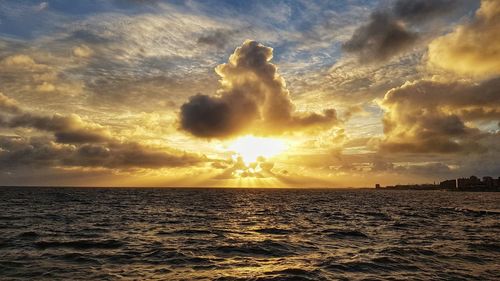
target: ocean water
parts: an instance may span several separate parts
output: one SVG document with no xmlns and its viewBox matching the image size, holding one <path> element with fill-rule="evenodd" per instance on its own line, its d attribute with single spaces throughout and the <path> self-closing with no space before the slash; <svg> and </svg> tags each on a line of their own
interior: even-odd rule
<svg viewBox="0 0 500 281">
<path fill-rule="evenodd" d="M 35 188 L 0 188 L 0 280 L 403 280 L 500 280 L 500 193 L 469 193 L 434 191 L 317 190 L 281 189 L 122 189 Z"/>
</svg>

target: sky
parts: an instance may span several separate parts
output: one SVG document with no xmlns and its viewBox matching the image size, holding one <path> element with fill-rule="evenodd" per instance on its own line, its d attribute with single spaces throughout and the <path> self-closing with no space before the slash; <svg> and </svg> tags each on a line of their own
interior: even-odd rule
<svg viewBox="0 0 500 281">
<path fill-rule="evenodd" d="M 41 1 L 0 1 L 0 185 L 117 186 L 310 187 L 371 187 L 378 183 L 383 185 L 438 182 L 445 179 L 474 175 L 499 177 L 500 170 L 500 1 L 490 0 L 329 0 L 247 1 L 63 0 Z"/>
</svg>

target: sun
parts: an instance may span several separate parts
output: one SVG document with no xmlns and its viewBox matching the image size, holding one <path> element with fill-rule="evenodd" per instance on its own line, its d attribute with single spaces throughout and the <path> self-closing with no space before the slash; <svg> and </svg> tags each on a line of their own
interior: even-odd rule
<svg viewBox="0 0 500 281">
<path fill-rule="evenodd" d="M 248 165 L 251 163 L 256 162 L 259 157 L 263 157 L 268 158 L 275 156 L 284 151 L 287 147 L 286 143 L 282 139 L 271 138 L 257 137 L 248 135 L 237 139 L 233 143 L 228 146 L 228 150 L 236 153 L 236 156 L 242 157 L 245 164 Z"/>
</svg>

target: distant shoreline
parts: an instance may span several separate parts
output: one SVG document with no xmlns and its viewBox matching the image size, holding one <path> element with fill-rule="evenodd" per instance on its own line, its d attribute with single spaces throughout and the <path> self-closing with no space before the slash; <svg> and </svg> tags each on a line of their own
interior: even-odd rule
<svg viewBox="0 0 500 281">
<path fill-rule="evenodd" d="M 409 188 L 389 188 L 383 187 L 385 188 L 375 188 L 372 190 L 377 190 L 400 191 L 437 191 L 456 192 L 500 192 L 500 190 L 482 189 L 459 190 L 457 189 L 444 189 L 440 188 L 436 189 L 429 189 Z"/>
<path fill-rule="evenodd" d="M 473 175 L 468 178 L 449 179 L 442 181 L 438 184 L 434 183 L 414 184 L 409 184 L 403 185 L 399 184 L 392 186 L 387 186 L 383 187 L 379 184 L 375 184 L 375 189 L 380 190 L 380 189 L 391 190 L 443 190 L 457 192 L 500 192 L 500 178 L 494 178 L 490 176 L 485 176 L 481 179 Z"/>
<path fill-rule="evenodd" d="M 27 185 L 25 186 L 7 185 L 5 186 L 0 186 L 0 189 L 5 188 L 21 188 L 60 189 L 113 189 L 117 190 L 122 189 L 155 189 L 176 190 L 174 189 L 183 190 L 194 190 L 198 189 L 203 190 L 209 189 L 220 190 L 235 190 L 239 189 L 246 190 L 318 190 L 343 191 L 440 191 L 463 192 L 500 192 L 500 190 L 477 189 L 471 190 L 462 190 L 454 189 L 436 188 L 400 187 L 392 187 L 394 186 L 377 188 L 371 187 L 175 187 L 171 186 L 159 187 L 123 186 L 44 186 Z"/>
</svg>

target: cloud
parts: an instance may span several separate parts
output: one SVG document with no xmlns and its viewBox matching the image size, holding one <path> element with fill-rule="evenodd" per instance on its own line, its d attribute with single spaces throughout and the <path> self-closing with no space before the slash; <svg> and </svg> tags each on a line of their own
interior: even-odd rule
<svg viewBox="0 0 500 281">
<path fill-rule="evenodd" d="M 420 22 L 428 19 L 434 17 L 444 14 L 448 13 L 457 7 L 463 1 L 457 0 L 434 0 L 430 1 L 426 0 L 399 0 L 394 4 L 393 11 L 398 18 L 408 20 L 406 21 Z"/>
<path fill-rule="evenodd" d="M 10 119 L 8 124 L 11 128 L 22 127 L 27 127 L 54 133 L 57 142 L 64 143 L 89 143 L 104 142 L 110 140 L 111 136 L 110 132 L 101 126 L 91 123 L 83 121 L 78 115 L 74 114 L 67 116 L 56 115 L 50 116 L 41 116 L 28 113 L 24 113 Z"/>
<path fill-rule="evenodd" d="M 116 137 L 106 128 L 98 124 L 82 120 L 80 116 L 73 114 L 66 116 L 56 114 L 51 116 L 44 116 L 24 110 L 18 105 L 16 101 L 0 94 L 0 108 L 10 114 L 0 114 L 0 125 L 4 128 L 27 128 L 51 133 L 54 138 L 46 137 L 24 137 L 0 136 L 0 167 L 13 168 L 20 166 L 56 167 L 60 166 L 81 167 L 99 167 L 116 169 L 178 167 L 192 165 L 207 161 L 206 157 L 163 147 L 153 147 L 144 145 L 135 141 L 128 141 Z"/>
<path fill-rule="evenodd" d="M 50 93 L 71 96 L 80 95 L 83 91 L 84 87 L 80 77 L 72 76 L 71 69 L 78 66 L 67 57 L 61 56 L 54 57 L 52 54 L 37 50 L 32 51 L 27 54 L 11 54 L 0 60 L 0 86 L 1 90 L 13 95 L 17 95 L 28 96 L 39 93 Z M 10 50 L 11 52 L 18 50 Z"/>
<path fill-rule="evenodd" d="M 4 67 L 10 67 L 20 69 L 18 68 L 25 69 L 31 69 L 40 67 L 40 65 L 35 62 L 34 59 L 27 55 L 23 54 L 15 54 L 17 55 L 12 55 L 7 57 L 2 60 L 2 63 Z"/>
<path fill-rule="evenodd" d="M 77 56 L 75 57 L 86 58 L 91 57 L 93 54 L 93 50 L 89 47 L 87 45 L 81 44 L 83 45 L 75 46 L 73 49 L 73 55 Z"/>
<path fill-rule="evenodd" d="M 407 83 L 401 87 L 390 90 L 386 95 L 384 99 L 384 103 L 395 104 L 404 104 L 409 107 L 417 104 L 425 108 L 438 107 L 448 112 L 453 112 L 459 109 L 469 108 L 494 109 L 500 106 L 500 78 L 495 78 L 478 83 L 458 82 L 445 82 L 429 80 L 423 80 Z"/>
<path fill-rule="evenodd" d="M 378 173 L 382 172 L 391 173 L 405 174 L 416 175 L 431 176 L 442 175 L 450 175 L 451 171 L 452 171 L 449 165 L 439 162 L 409 162 L 394 164 L 395 163 L 385 161 L 381 159 L 375 159 L 371 164 L 370 171 Z"/>
<path fill-rule="evenodd" d="M 372 13 L 369 23 L 358 28 L 349 40 L 342 45 L 343 49 L 348 52 L 356 54 L 362 62 L 384 61 L 410 47 L 417 41 L 417 34 L 407 29 L 404 23 L 393 19 L 387 13 Z"/>
<path fill-rule="evenodd" d="M 72 158 L 64 159 L 64 164 L 71 166 L 86 166 L 112 168 L 132 168 L 134 167 L 141 168 L 181 167 L 184 166 L 195 165 L 206 159 L 195 154 L 176 152 L 168 152 L 139 144 L 135 142 L 127 142 L 123 143 L 117 142 L 111 142 L 107 144 L 86 144 L 79 147 L 75 152 Z"/>
<path fill-rule="evenodd" d="M 448 153 L 466 151 L 484 151 L 479 142 L 487 133 L 482 132 L 468 121 L 480 119 L 492 121 L 497 121 L 495 112 L 500 105 L 500 79 L 493 79 L 477 84 L 473 84 L 462 82 L 441 82 L 422 80 L 406 84 L 388 91 L 381 103 L 381 105 L 385 111 L 383 119 L 385 138 L 381 144 L 383 150 L 398 152 L 419 152 L 424 153 L 433 152 Z"/>
<path fill-rule="evenodd" d="M 229 62 L 218 66 L 215 71 L 221 78 L 221 87 L 217 92 L 217 96 L 211 96 L 200 94 L 191 97 L 188 102 L 181 106 L 180 120 L 181 128 L 197 137 L 210 138 L 224 138 L 244 133 L 265 134 L 275 134 L 319 127 L 330 127 L 337 122 L 336 112 L 332 109 L 326 110 L 321 114 L 299 114 L 295 110 L 284 80 L 277 72 L 277 67 L 269 61 L 273 58 L 272 48 L 266 47 L 254 41 L 247 40 L 229 57 Z"/>
<path fill-rule="evenodd" d="M 40 12 L 45 10 L 48 9 L 49 5 L 49 3 L 47 2 L 42 2 L 38 4 L 35 9 L 38 12 Z"/>
<path fill-rule="evenodd" d="M 55 86 L 51 83 L 44 81 L 43 83 L 37 86 L 36 85 L 36 90 L 40 92 L 52 92 L 56 90 Z"/>
<path fill-rule="evenodd" d="M 386 61 L 414 47 L 420 38 L 420 33 L 416 31 L 419 28 L 412 28 L 416 24 L 420 25 L 431 18 L 450 13 L 455 10 L 458 6 L 462 5 L 462 1 L 440 0 L 429 1 L 423 0 L 400 0 L 395 2 L 393 6 L 384 11 L 374 11 L 370 16 L 368 23 L 362 25 L 355 30 L 351 38 L 342 45 L 343 50 L 358 57 L 361 63 L 368 63 Z"/>
<path fill-rule="evenodd" d="M 500 28 L 500 1 L 492 0 L 483 0 L 479 9 L 476 13 L 475 17 L 471 22 L 459 26 L 452 32 L 436 39 L 429 44 L 429 65 L 436 66 L 461 74 L 477 76 L 488 76 L 500 74 L 500 36 L 497 35 Z"/>
<path fill-rule="evenodd" d="M 16 113 L 21 112 L 21 109 L 18 104 L 17 101 L 4 95 L 4 94 L 0 92 L 0 109 L 1 109 L 0 113 L 6 112 L 9 113 Z"/>
<path fill-rule="evenodd" d="M 459 115 L 465 120 L 472 120 L 470 121 L 479 120 L 500 120 L 500 108 L 496 107 L 498 108 L 478 108 L 464 109 L 460 110 Z"/>
<path fill-rule="evenodd" d="M 34 138 L 30 140 L 27 140 L 20 137 L 0 136 L 0 146 L 2 149 L 0 152 L 0 166 L 2 170 L 13 169 L 22 166 L 55 166 L 58 159 L 63 157 L 70 152 L 71 148 L 69 147 L 58 145 L 46 139 L 40 138 Z"/>
<path fill-rule="evenodd" d="M 272 177 L 276 175 L 272 170 L 274 167 L 275 163 L 268 160 L 263 157 L 258 157 L 255 162 L 250 163 L 247 165 L 243 160 L 243 158 L 239 157 L 231 161 L 221 162 L 214 162 L 212 166 L 218 169 L 224 169 L 222 173 L 218 174 L 214 179 L 222 179 L 245 178 L 249 177 L 252 178 L 261 178 Z"/>
<path fill-rule="evenodd" d="M 0 136 L 0 169 L 5 170 L 10 170 L 22 167 L 41 167 L 45 168 L 66 167 L 97 167 L 113 169 L 148 168 L 175 167 L 180 167 L 199 164 L 204 159 L 195 154 L 169 152 L 151 147 L 147 147 L 134 142 L 128 142 L 122 143 L 114 141 L 106 144 L 84 144 L 80 146 L 56 143 L 46 138 L 29 138 Z"/>
<path fill-rule="evenodd" d="M 222 29 L 219 29 L 212 31 L 199 37 L 198 38 L 197 43 L 215 47 L 219 49 L 224 49 L 228 44 L 231 38 L 236 32 L 237 31 L 232 30 Z"/>
</svg>

